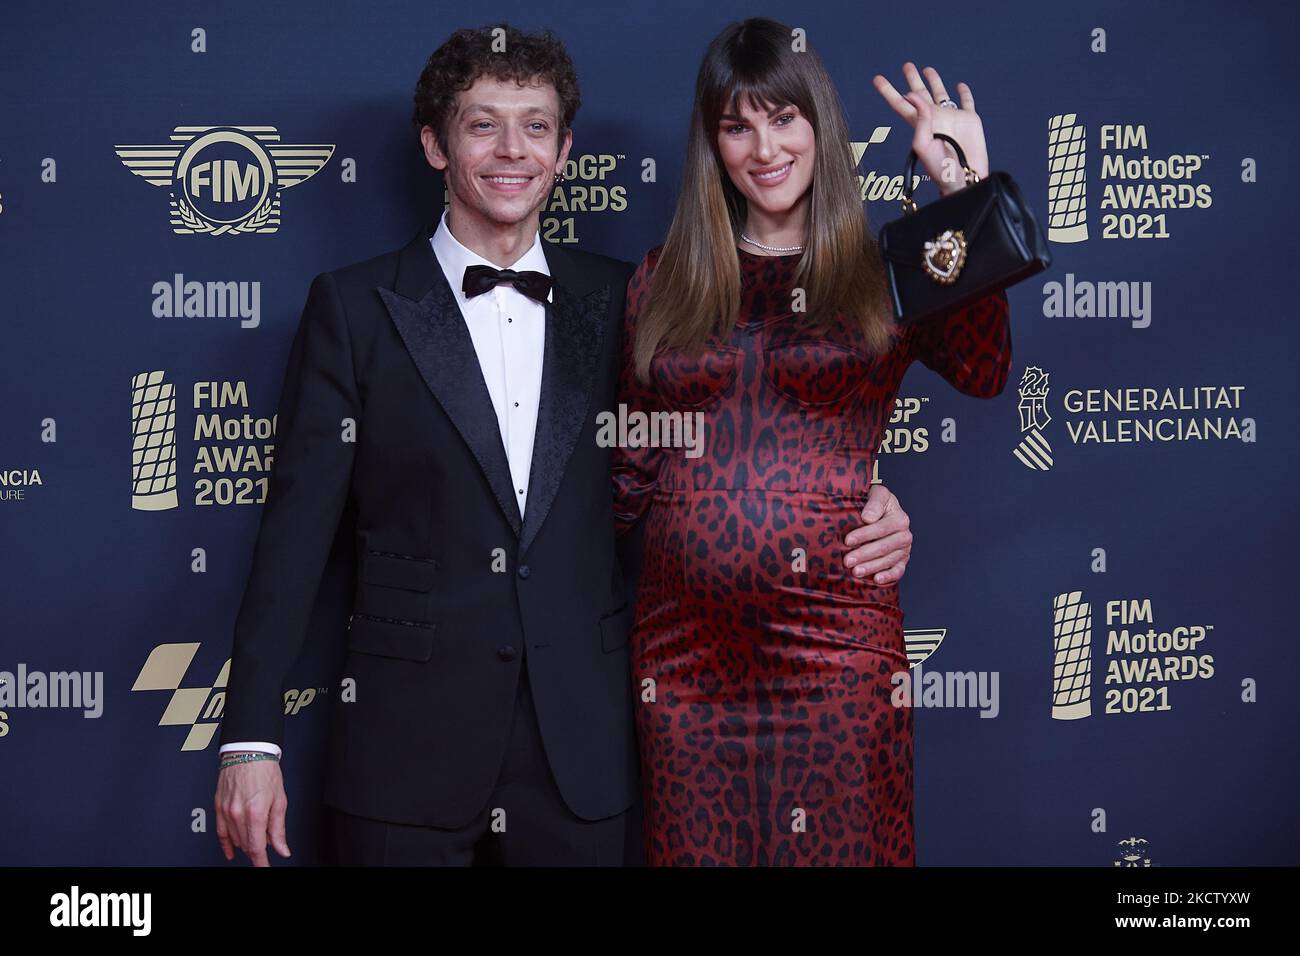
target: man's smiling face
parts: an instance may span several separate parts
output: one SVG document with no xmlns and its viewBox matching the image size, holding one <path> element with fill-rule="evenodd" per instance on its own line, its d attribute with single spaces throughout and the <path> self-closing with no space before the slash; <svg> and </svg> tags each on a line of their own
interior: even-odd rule
<svg viewBox="0 0 1300 956">
<path fill-rule="evenodd" d="M 536 216 L 554 187 L 554 176 L 563 169 L 573 137 L 568 129 L 560 139 L 561 118 L 559 97 L 552 84 L 536 79 L 528 86 L 481 75 L 471 87 L 458 95 L 455 111 L 447 122 L 447 148 L 445 154 L 427 126 L 423 138 L 427 159 L 436 168 L 444 171 L 453 202 L 453 219 L 468 216 L 489 229 L 514 226 Z"/>
</svg>

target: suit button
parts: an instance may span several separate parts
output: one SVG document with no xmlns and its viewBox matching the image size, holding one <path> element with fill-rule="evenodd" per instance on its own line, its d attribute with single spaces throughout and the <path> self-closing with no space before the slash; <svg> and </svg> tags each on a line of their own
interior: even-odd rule
<svg viewBox="0 0 1300 956">
<path fill-rule="evenodd" d="M 526 578 L 530 575 L 530 570 L 529 566 L 525 564 L 526 565 L 521 565 L 518 569 L 518 575 L 522 578 Z"/>
<path fill-rule="evenodd" d="M 516 652 L 513 646 L 506 645 L 498 649 L 498 657 L 503 661 L 508 662 L 514 660 L 516 656 Z"/>
</svg>

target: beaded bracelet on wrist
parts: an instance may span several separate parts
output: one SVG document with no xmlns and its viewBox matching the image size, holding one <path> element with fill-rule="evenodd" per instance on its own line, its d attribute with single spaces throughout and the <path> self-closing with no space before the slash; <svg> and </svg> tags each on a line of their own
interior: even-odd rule
<svg viewBox="0 0 1300 956">
<path fill-rule="evenodd" d="M 225 754 L 222 758 L 219 769 L 224 769 L 229 766 L 260 760 L 274 760 L 278 761 L 280 758 L 273 754 L 257 752 L 257 753 Z"/>
</svg>

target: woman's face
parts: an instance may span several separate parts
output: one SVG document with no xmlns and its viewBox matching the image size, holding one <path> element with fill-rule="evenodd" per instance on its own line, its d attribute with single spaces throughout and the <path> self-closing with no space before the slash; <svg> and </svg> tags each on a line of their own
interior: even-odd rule
<svg viewBox="0 0 1300 956">
<path fill-rule="evenodd" d="M 734 185 L 747 199 L 752 209 L 756 207 L 772 214 L 785 214 L 802 199 L 811 184 L 815 153 L 815 137 L 812 125 L 795 105 L 777 106 L 768 111 L 733 104 L 732 110 L 739 108 L 741 113 L 728 112 L 720 119 L 717 135 L 720 156 Z"/>
</svg>

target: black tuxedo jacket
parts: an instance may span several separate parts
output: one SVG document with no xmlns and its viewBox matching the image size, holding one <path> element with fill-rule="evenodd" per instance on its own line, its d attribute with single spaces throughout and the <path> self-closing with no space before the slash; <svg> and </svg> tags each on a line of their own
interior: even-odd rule
<svg viewBox="0 0 1300 956">
<path fill-rule="evenodd" d="M 324 802 L 350 813 L 393 822 L 451 827 L 465 824 L 485 806 L 503 759 L 524 655 L 549 762 L 564 800 L 577 816 L 592 820 L 619 814 L 633 804 L 638 776 L 627 643 L 631 612 L 616 552 L 609 455 L 595 440 L 597 412 L 615 408 L 625 290 L 632 264 L 543 243 L 555 287 L 546 309 L 543 375 L 525 518 L 520 516 L 497 420 L 463 316 L 431 247 L 429 226 L 397 251 L 316 276 L 292 345 L 278 410 L 276 455 L 235 633 L 221 741 L 283 741 L 284 681 L 302 646 L 325 563 L 342 514 L 355 514 L 356 590 L 342 686 L 332 702 Z"/>
</svg>

